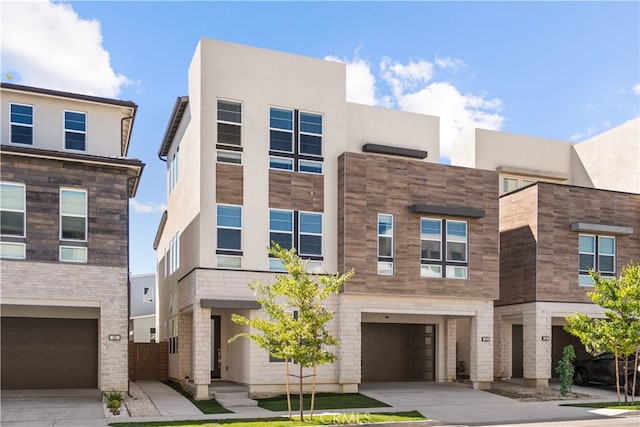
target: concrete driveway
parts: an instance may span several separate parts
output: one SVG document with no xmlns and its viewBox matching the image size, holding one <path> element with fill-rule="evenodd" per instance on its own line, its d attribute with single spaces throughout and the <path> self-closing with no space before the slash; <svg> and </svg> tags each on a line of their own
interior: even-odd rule
<svg viewBox="0 0 640 427">
<path fill-rule="evenodd" d="M 394 411 L 417 410 L 428 418 L 447 424 L 470 425 L 504 424 L 548 421 L 594 419 L 605 419 L 611 416 L 593 409 L 563 406 L 559 404 L 573 402 L 582 402 L 582 400 L 538 402 L 523 402 L 484 391 L 476 390 L 467 384 L 459 383 L 410 382 L 400 383 L 363 383 L 360 387 L 360 393 L 393 405 L 393 408 L 383 408 Z M 615 394 L 608 390 L 597 390 L 598 396 L 584 401 L 616 401 Z M 585 388 L 574 387 L 574 391 L 581 393 L 597 394 Z"/>
<path fill-rule="evenodd" d="M 46 390 L 4 390 L 0 391 L 1 411 L 0 424 L 4 427 L 64 427 L 107 427 L 102 401 L 102 393 L 96 389 L 48 389 Z"/>
</svg>

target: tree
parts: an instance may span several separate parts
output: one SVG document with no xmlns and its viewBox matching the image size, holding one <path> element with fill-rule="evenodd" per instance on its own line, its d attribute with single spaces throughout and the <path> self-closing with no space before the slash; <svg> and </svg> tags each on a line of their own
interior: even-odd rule
<svg viewBox="0 0 640 427">
<path fill-rule="evenodd" d="M 578 337 L 582 342 L 587 350 L 593 353 L 598 352 L 610 352 L 614 353 L 616 372 L 616 384 L 618 396 L 618 403 L 620 403 L 619 358 L 624 359 L 623 370 L 625 391 L 629 389 L 629 356 L 636 354 L 631 390 L 635 391 L 636 386 L 637 356 L 637 350 L 640 343 L 640 263 L 624 266 L 621 277 L 605 278 L 598 273 L 589 271 L 594 283 L 595 291 L 586 293 L 594 303 L 604 308 L 606 317 L 602 319 L 591 318 L 582 313 L 575 313 L 567 318 L 568 325 L 564 327 L 566 331 Z M 628 396 L 625 392 L 625 404 Z"/>
<path fill-rule="evenodd" d="M 341 292 L 345 282 L 353 276 L 353 270 L 341 275 L 313 275 L 307 272 L 307 262 L 298 256 L 294 248 L 287 250 L 280 247 L 276 242 L 268 249 L 270 254 L 281 260 L 288 274 L 277 275 L 275 282 L 271 285 L 255 281 L 248 284 L 249 288 L 256 294 L 257 298 L 268 318 L 248 318 L 236 314 L 232 315 L 232 321 L 238 324 L 250 326 L 259 332 L 238 333 L 228 341 L 233 342 L 239 337 L 249 338 L 260 347 L 268 351 L 271 356 L 283 359 L 285 363 L 285 379 L 289 416 L 291 420 L 291 402 L 289 376 L 298 377 L 301 421 L 304 415 L 303 394 L 303 368 L 312 368 L 312 386 L 310 415 L 312 419 L 315 399 L 316 371 L 318 365 L 329 364 L 335 362 L 336 356 L 325 347 L 338 345 L 338 341 L 327 328 L 327 324 L 335 314 L 327 309 L 323 302 L 331 295 Z M 299 366 L 299 374 L 289 374 L 289 365 L 291 361 Z"/>
</svg>

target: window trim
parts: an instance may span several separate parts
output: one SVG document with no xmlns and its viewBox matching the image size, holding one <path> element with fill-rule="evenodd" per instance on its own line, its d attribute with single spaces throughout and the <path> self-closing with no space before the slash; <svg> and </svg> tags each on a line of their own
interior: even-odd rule
<svg viewBox="0 0 640 427">
<path fill-rule="evenodd" d="M 16 144 L 20 146 L 27 146 L 25 145 L 33 146 L 35 138 L 35 125 L 34 127 L 35 119 L 35 109 L 34 105 L 15 102 L 10 102 L 9 115 L 10 115 L 9 120 L 10 124 L 9 135 L 9 142 L 12 144 Z M 11 110 L 13 105 L 31 108 L 31 124 L 27 124 L 15 122 L 11 119 L 13 114 Z M 32 129 L 31 134 L 31 143 L 25 143 L 17 142 L 13 141 L 13 126 L 29 127 Z"/>
<path fill-rule="evenodd" d="M 241 205 L 226 204 L 218 203 L 216 206 L 216 254 L 225 255 L 242 255 L 243 251 L 243 236 L 242 234 L 244 222 L 243 213 L 243 206 Z M 240 249 L 222 248 L 218 246 L 219 239 L 218 238 L 218 233 L 220 229 L 236 230 L 240 230 Z M 218 208 L 223 207 L 238 208 L 240 212 L 240 227 L 228 226 L 221 226 L 219 223 L 219 217 Z"/>
<path fill-rule="evenodd" d="M 583 255 L 591 255 L 593 262 L 593 270 L 598 273 L 603 277 L 615 277 L 617 270 L 617 241 L 616 236 L 604 234 L 578 233 L 578 282 L 579 286 L 593 286 L 593 282 L 589 274 L 589 270 L 583 270 L 580 266 L 580 257 Z M 602 238 L 610 239 L 613 240 L 613 254 L 602 254 L 604 256 L 613 257 L 613 271 L 602 271 L 600 268 L 600 259 L 601 253 L 600 250 Z M 593 237 L 593 252 L 582 252 L 580 249 L 580 237 Z M 580 283 L 580 277 L 588 277 L 591 283 L 587 284 Z"/>
<path fill-rule="evenodd" d="M 68 110 L 64 109 L 63 112 L 63 149 L 67 151 L 78 152 L 88 152 L 88 116 L 87 112 L 72 110 Z M 67 129 L 66 124 L 67 119 L 66 118 L 67 113 L 83 114 L 84 118 L 84 125 L 85 129 L 84 131 L 80 131 L 72 129 Z M 84 135 L 84 149 L 67 148 L 67 142 L 66 133 L 69 132 Z"/>
<path fill-rule="evenodd" d="M 395 264 L 394 260 L 395 250 L 395 219 L 393 214 L 381 213 L 377 213 L 377 225 L 376 229 L 377 241 L 377 274 L 382 275 L 393 276 L 395 272 Z M 391 252 L 390 256 L 381 256 L 380 251 L 380 237 L 390 238 L 391 242 L 390 246 Z M 381 217 L 391 217 L 391 236 L 384 234 L 380 234 Z M 391 272 L 387 273 L 381 272 L 380 267 L 381 263 L 387 264 L 391 264 Z"/>
<path fill-rule="evenodd" d="M 69 187 L 60 187 L 59 192 L 59 240 L 65 242 L 88 242 L 88 224 L 89 220 L 88 201 L 88 191 L 84 189 Z M 63 214 L 63 199 L 62 195 L 63 191 L 69 191 L 79 193 L 84 193 L 84 201 L 85 215 L 67 214 Z M 63 233 L 62 220 L 63 216 L 78 218 L 84 218 L 84 239 L 77 239 L 63 238 Z"/>
<path fill-rule="evenodd" d="M 0 234 L 0 236 L 5 237 L 10 237 L 20 239 L 26 238 L 26 186 L 24 183 L 20 183 L 5 181 L 0 181 L 0 185 L 5 185 L 17 187 L 22 187 L 23 204 L 23 208 L 21 211 L 10 209 L 0 209 L 0 211 L 15 212 L 22 212 L 23 219 L 22 235 L 4 234 Z"/>
<path fill-rule="evenodd" d="M 432 241 L 437 241 L 433 239 L 422 239 L 422 220 L 438 221 L 440 224 L 440 260 L 426 258 L 422 258 L 422 249 L 420 249 L 420 277 L 430 279 L 437 278 L 463 280 L 467 280 L 469 276 L 469 222 L 464 220 L 429 217 L 420 217 L 420 237 L 421 247 L 423 240 Z M 461 223 L 465 224 L 465 260 L 463 261 L 449 259 L 448 252 L 448 247 L 449 243 L 462 243 L 462 242 L 447 239 L 447 231 L 449 223 Z M 441 277 L 426 275 L 423 274 L 423 266 L 439 266 Z M 465 273 L 465 277 L 448 276 L 447 269 L 454 269 L 456 268 L 464 268 Z"/>
<path fill-rule="evenodd" d="M 324 226 L 324 217 L 323 213 L 319 212 L 303 211 L 297 211 L 298 223 L 298 241 L 293 243 L 297 243 L 296 247 L 299 255 L 302 256 L 319 257 L 323 257 L 323 246 L 324 242 L 323 238 Z M 300 242 L 303 235 L 310 236 L 320 236 L 320 254 L 315 254 L 303 253 L 302 251 Z M 301 217 L 305 214 L 319 216 L 320 220 L 321 232 L 319 233 L 302 232 L 302 222 Z M 295 231 L 295 224 L 294 229 Z"/>
</svg>

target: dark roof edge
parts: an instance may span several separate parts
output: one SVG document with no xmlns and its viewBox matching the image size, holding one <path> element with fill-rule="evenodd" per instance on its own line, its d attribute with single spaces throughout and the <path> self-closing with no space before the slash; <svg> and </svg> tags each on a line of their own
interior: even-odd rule
<svg viewBox="0 0 640 427">
<path fill-rule="evenodd" d="M 46 95 L 68 98 L 105 104 L 120 106 L 137 109 L 137 105 L 132 101 L 127 101 L 110 98 L 87 95 L 55 90 L 34 87 L 2 82 L 0 86 L 4 89 L 41 94 Z"/>
<path fill-rule="evenodd" d="M 159 158 L 166 157 L 172 142 L 187 105 L 189 101 L 189 96 L 179 96 L 176 100 L 166 129 L 162 141 L 158 154 Z"/>
<path fill-rule="evenodd" d="M 104 163 L 117 165 L 143 167 L 144 165 L 141 160 L 132 158 L 112 157 L 100 156 L 84 154 L 61 152 L 60 151 L 21 147 L 11 145 L 1 144 L 0 149 L 3 153 L 29 156 L 40 157 L 49 157 L 64 160 L 73 160 L 98 163 Z"/>
</svg>

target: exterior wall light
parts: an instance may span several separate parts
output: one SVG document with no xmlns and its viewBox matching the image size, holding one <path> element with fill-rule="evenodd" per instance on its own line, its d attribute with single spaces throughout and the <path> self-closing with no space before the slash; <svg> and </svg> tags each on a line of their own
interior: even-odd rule
<svg viewBox="0 0 640 427">
<path fill-rule="evenodd" d="M 547 335 L 541 337 L 542 341 L 550 341 L 550 336 L 545 336 Z"/>
<path fill-rule="evenodd" d="M 490 342 L 490 337 L 488 336 L 483 336 L 482 338 L 481 336 L 481 341 L 484 342 Z"/>
</svg>

